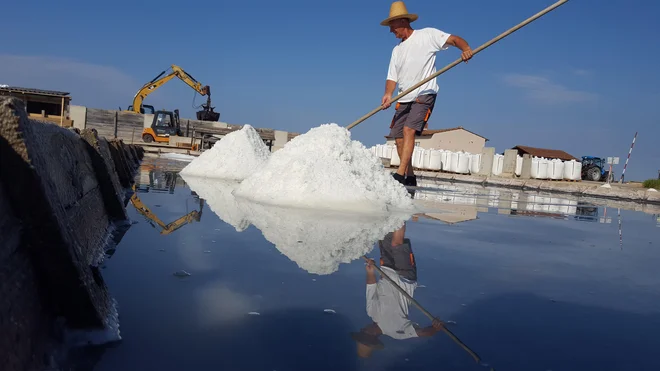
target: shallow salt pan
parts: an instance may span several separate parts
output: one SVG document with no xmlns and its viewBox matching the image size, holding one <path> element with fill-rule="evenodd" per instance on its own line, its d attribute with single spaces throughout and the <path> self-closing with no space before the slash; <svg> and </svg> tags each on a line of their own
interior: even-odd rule
<svg viewBox="0 0 660 371">
<path fill-rule="evenodd" d="M 258 171 L 266 162 L 270 156 L 270 152 L 260 136 L 252 126 L 248 125 L 244 125 L 241 129 L 230 133 L 214 144 L 212 148 L 204 152 L 198 157 L 188 164 L 180 173 L 184 175 L 240 181 Z"/>
<path fill-rule="evenodd" d="M 397 182 L 393 178 L 383 167 L 381 160 L 358 141 L 351 140 L 349 130 L 334 124 L 325 124 L 310 130 L 306 133 L 295 138 L 278 151 L 273 153 L 265 165 L 244 180 L 234 192 L 236 196 L 266 204 L 319 209 L 328 209 L 364 212 L 411 209 L 413 204 L 404 186 Z"/>
</svg>

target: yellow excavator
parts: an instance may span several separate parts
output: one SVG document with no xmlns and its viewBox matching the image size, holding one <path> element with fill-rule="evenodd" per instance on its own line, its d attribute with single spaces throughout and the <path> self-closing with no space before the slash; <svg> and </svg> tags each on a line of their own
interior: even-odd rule
<svg viewBox="0 0 660 371">
<path fill-rule="evenodd" d="M 218 121 L 220 117 L 220 112 L 214 112 L 214 107 L 211 106 L 211 90 L 209 85 L 203 85 L 180 67 L 176 65 L 172 65 L 169 69 L 163 71 L 139 90 L 134 97 L 133 104 L 127 108 L 129 112 L 154 114 L 156 109 L 151 105 L 146 105 L 142 104 L 144 99 L 164 84 L 176 76 L 198 93 L 203 96 L 207 96 L 207 100 L 206 104 L 202 104 L 202 110 L 196 112 L 197 120 L 206 121 Z"/>
<path fill-rule="evenodd" d="M 157 217 L 141 200 L 138 196 L 138 187 L 134 184 L 132 187 L 133 193 L 130 199 L 131 203 L 140 214 L 144 216 L 152 222 L 152 225 L 157 225 L 162 229 L 160 235 L 167 235 L 175 231 L 185 225 L 194 221 L 199 222 L 201 219 L 204 202 L 204 199 L 199 199 L 200 211 L 194 210 L 167 224 Z"/>
</svg>

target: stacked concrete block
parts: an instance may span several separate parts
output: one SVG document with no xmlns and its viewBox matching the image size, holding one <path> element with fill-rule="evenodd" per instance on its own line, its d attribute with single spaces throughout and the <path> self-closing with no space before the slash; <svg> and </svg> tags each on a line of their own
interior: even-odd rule
<svg viewBox="0 0 660 371">
<path fill-rule="evenodd" d="M 112 145 L 91 131 L 77 128 L 66 129 L 53 124 L 28 119 L 22 101 L 14 98 L 1 98 L 0 103 L 0 298 L 0 362 L 7 371 L 32 369 L 46 358 L 43 352 L 54 337 L 52 320 L 62 318 L 66 327 L 74 329 L 104 328 L 112 307 L 112 302 L 97 265 L 103 258 L 106 241 L 115 222 L 127 219 L 122 201 L 141 156 L 132 147 L 118 143 Z M 119 174 L 122 170 L 125 177 L 122 184 Z"/>
</svg>

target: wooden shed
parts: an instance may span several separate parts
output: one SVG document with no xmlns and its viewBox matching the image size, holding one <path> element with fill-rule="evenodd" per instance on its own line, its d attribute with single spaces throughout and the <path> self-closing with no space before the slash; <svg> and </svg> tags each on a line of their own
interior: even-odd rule
<svg viewBox="0 0 660 371">
<path fill-rule="evenodd" d="M 27 113 L 30 118 L 54 123 L 64 127 L 68 127 L 72 126 L 72 120 L 69 119 L 69 107 L 71 99 L 68 92 L 55 91 L 8 86 L 0 86 L 0 96 L 11 96 L 22 100 L 25 104 Z"/>
</svg>

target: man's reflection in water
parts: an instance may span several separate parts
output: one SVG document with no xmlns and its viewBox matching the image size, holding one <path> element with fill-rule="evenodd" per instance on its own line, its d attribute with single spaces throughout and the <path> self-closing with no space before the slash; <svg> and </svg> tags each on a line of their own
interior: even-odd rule
<svg viewBox="0 0 660 371">
<path fill-rule="evenodd" d="M 357 343 L 357 350 L 358 356 L 365 358 L 369 357 L 373 351 L 384 348 L 383 344 L 378 338 L 383 334 L 399 340 L 417 337 L 432 336 L 441 330 L 442 322 L 435 320 L 432 326 L 420 328 L 408 318 L 410 301 L 403 295 L 386 279 L 377 280 L 376 275 L 375 263 L 372 259 L 366 266 L 366 309 L 373 322 L 356 333 L 350 334 Z M 379 242 L 381 270 L 386 274 L 412 297 L 417 286 L 417 267 L 409 238 L 405 238 L 405 223 L 401 228 L 388 234 Z"/>
</svg>

